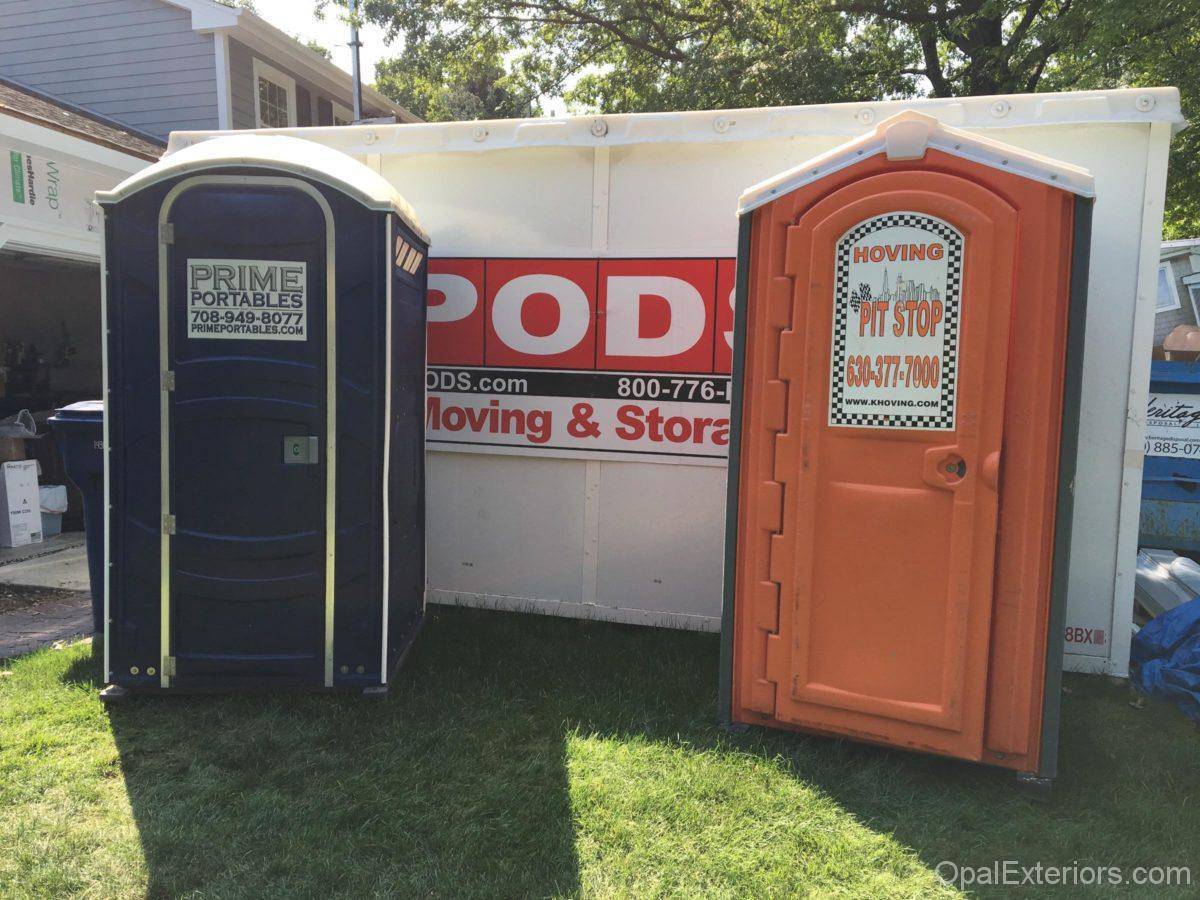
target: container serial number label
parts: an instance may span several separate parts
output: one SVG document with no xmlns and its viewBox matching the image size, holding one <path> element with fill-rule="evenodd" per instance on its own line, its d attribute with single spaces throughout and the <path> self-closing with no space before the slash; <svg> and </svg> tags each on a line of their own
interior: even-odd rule
<svg viewBox="0 0 1200 900">
<path fill-rule="evenodd" d="M 278 261 L 234 259 L 187 259 L 187 338 L 195 339 L 274 340 L 307 341 L 307 263 L 303 261 Z"/>
</svg>

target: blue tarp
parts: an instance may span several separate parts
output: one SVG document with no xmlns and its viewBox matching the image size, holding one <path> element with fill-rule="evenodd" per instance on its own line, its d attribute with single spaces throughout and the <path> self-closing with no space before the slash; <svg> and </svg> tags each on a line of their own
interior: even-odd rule
<svg viewBox="0 0 1200 900">
<path fill-rule="evenodd" d="M 1200 597 L 1179 606 L 1154 618 L 1134 636 L 1131 649 L 1131 674 L 1136 688 L 1147 694 L 1169 700 L 1177 704 L 1190 719 L 1200 722 Z"/>
</svg>

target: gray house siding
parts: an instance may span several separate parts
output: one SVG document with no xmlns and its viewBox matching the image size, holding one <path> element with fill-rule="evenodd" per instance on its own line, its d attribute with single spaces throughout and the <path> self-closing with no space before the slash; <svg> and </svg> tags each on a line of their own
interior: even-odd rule
<svg viewBox="0 0 1200 900">
<path fill-rule="evenodd" d="M 230 70 L 230 81 L 232 101 L 232 127 L 236 129 L 256 128 L 253 76 L 253 60 L 256 55 L 254 51 L 232 38 L 229 42 Z M 314 125 L 318 124 L 317 105 L 321 98 L 351 109 L 351 96 L 335 96 L 298 76 L 286 66 L 260 54 L 259 59 L 296 80 L 297 88 L 304 88 L 310 99 L 309 122 Z M 364 116 L 369 117 L 383 115 L 381 111 L 365 107 Z M 298 107 L 297 116 L 303 122 L 304 113 Z M 299 106 L 303 99 L 298 90 L 297 102 Z"/>
<path fill-rule="evenodd" d="M 235 129 L 247 129 L 256 127 L 253 91 L 253 53 L 245 45 L 231 39 L 229 43 L 230 73 L 230 85 L 232 101 L 231 126 Z"/>
<path fill-rule="evenodd" d="M 1194 325 L 1198 324 L 1187 286 L 1182 282 L 1182 278 L 1193 274 L 1192 261 L 1193 257 L 1189 254 L 1182 254 L 1167 260 L 1160 261 L 1160 265 L 1170 263 L 1181 308 L 1156 313 L 1155 319 L 1154 338 L 1154 346 L 1160 346 L 1164 338 L 1178 325 Z"/>
<path fill-rule="evenodd" d="M 60 99 L 163 138 L 172 130 L 217 128 L 218 122 L 215 60 L 212 36 L 192 32 L 190 13 L 157 0 L 0 0 L 0 74 Z"/>
</svg>

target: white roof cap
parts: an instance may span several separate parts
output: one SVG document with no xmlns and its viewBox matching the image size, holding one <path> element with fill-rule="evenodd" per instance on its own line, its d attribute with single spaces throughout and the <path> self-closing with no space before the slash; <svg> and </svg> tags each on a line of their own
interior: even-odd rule
<svg viewBox="0 0 1200 900">
<path fill-rule="evenodd" d="M 1095 197 L 1094 180 L 1089 170 L 1062 162 L 960 129 L 941 124 L 936 118 L 914 111 L 905 111 L 885 119 L 872 132 L 836 147 L 793 168 L 747 188 L 739 198 L 738 215 L 746 213 L 823 177 L 874 155 L 884 153 L 892 160 L 922 159 L 929 148 L 1009 172 L 1086 197 Z"/>
<path fill-rule="evenodd" d="M 352 157 L 321 144 L 289 136 L 257 134 L 250 132 L 203 140 L 164 156 L 160 161 L 133 174 L 110 191 L 96 192 L 97 201 L 103 204 L 115 203 L 164 179 L 215 168 L 235 167 L 261 168 L 287 172 L 331 186 L 353 197 L 369 208 L 394 212 L 428 243 L 429 237 L 410 206 L 391 184 L 379 174 Z"/>
</svg>

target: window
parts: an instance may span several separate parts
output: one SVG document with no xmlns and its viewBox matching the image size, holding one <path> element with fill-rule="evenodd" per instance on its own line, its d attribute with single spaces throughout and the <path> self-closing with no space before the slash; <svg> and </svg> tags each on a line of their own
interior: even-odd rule
<svg viewBox="0 0 1200 900">
<path fill-rule="evenodd" d="M 300 127 L 310 126 L 313 124 L 312 115 L 312 103 L 310 91 L 298 84 L 296 88 L 296 96 L 297 114 L 296 125 Z"/>
<path fill-rule="evenodd" d="M 333 118 L 332 103 L 326 98 L 318 96 L 316 105 L 317 113 L 316 125 L 321 126 L 329 126 L 333 124 Z"/>
<path fill-rule="evenodd" d="M 1156 306 L 1156 312 L 1161 312 L 1179 309 L 1181 305 L 1176 286 L 1173 272 L 1170 263 L 1168 262 L 1160 265 L 1158 269 L 1158 276 Z"/>
<path fill-rule="evenodd" d="M 1187 292 L 1196 322 L 1200 325 L 1200 270 L 1197 270 L 1197 263 L 1200 259 L 1197 255 L 1192 255 L 1190 259 L 1191 265 L 1194 270 L 1192 274 L 1184 276 L 1181 280 Z"/>
<path fill-rule="evenodd" d="M 351 124 L 354 120 L 353 111 L 335 102 L 330 105 L 332 105 L 332 121 L 335 126 L 343 126 Z"/>
<path fill-rule="evenodd" d="M 351 124 L 354 120 L 353 112 L 348 108 L 330 100 L 324 97 L 317 97 L 317 124 L 321 126 L 343 126 Z"/>
<path fill-rule="evenodd" d="M 296 87 L 294 79 L 256 58 L 253 61 L 255 111 L 257 127 L 264 128 L 281 128 L 294 126 L 296 122 Z"/>
</svg>

